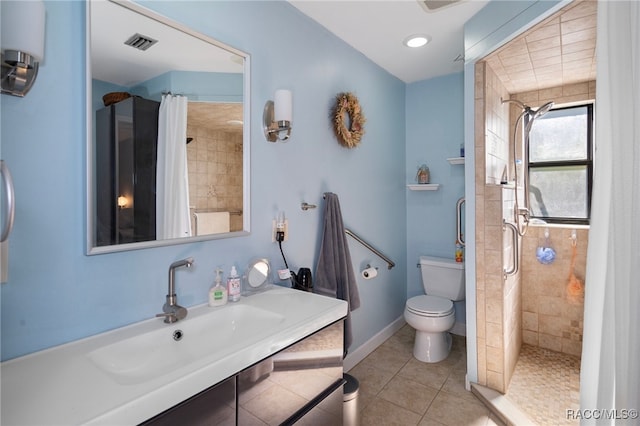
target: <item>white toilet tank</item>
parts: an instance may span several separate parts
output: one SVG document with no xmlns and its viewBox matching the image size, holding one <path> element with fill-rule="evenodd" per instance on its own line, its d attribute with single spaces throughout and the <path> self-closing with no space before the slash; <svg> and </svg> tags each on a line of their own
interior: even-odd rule
<svg viewBox="0 0 640 426">
<path fill-rule="evenodd" d="M 426 256 L 420 256 L 420 264 L 423 286 L 427 295 L 438 296 L 454 301 L 460 301 L 465 299 L 465 284 L 464 263 L 457 262 L 453 259 L 442 258 Z"/>
</svg>

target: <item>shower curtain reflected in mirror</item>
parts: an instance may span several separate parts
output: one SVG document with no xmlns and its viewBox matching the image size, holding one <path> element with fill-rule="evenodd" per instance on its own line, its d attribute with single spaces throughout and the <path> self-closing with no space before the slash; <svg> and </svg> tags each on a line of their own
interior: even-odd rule
<svg viewBox="0 0 640 426">
<path fill-rule="evenodd" d="M 187 96 L 163 95 L 159 111 L 158 130 L 156 207 L 157 217 L 156 225 L 157 239 L 166 239 L 192 236 L 189 206 L 188 179 L 186 144 L 187 114 Z"/>
</svg>

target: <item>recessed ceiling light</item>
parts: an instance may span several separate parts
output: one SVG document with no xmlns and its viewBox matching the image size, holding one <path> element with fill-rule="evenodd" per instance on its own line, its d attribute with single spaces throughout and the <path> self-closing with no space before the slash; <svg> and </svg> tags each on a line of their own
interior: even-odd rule
<svg viewBox="0 0 640 426">
<path fill-rule="evenodd" d="M 406 46 L 414 48 L 423 46 L 430 42 L 431 41 L 431 37 L 427 35 L 412 35 L 404 39 L 403 44 Z"/>
</svg>

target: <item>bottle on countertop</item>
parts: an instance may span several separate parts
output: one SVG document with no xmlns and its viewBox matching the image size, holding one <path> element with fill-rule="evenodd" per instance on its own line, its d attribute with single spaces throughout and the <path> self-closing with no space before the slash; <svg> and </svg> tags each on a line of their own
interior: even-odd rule
<svg viewBox="0 0 640 426">
<path fill-rule="evenodd" d="M 235 302 L 239 300 L 241 295 L 241 281 L 234 264 L 231 269 L 230 273 L 227 279 L 228 301 Z"/>
<path fill-rule="evenodd" d="M 227 303 L 228 297 L 227 291 L 226 287 L 222 285 L 222 279 L 221 275 L 223 271 L 219 268 L 215 269 L 216 275 L 215 281 L 209 291 L 209 301 L 208 303 L 210 307 L 217 306 L 221 306 Z"/>
</svg>

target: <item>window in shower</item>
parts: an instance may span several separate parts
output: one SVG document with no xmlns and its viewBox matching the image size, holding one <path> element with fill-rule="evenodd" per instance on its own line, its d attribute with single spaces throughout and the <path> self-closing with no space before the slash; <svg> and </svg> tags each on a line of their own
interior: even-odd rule
<svg viewBox="0 0 640 426">
<path fill-rule="evenodd" d="M 536 119 L 530 132 L 528 169 L 531 207 L 531 216 L 553 223 L 589 224 L 593 168 L 593 103 L 576 106 L 554 109 Z"/>
</svg>

